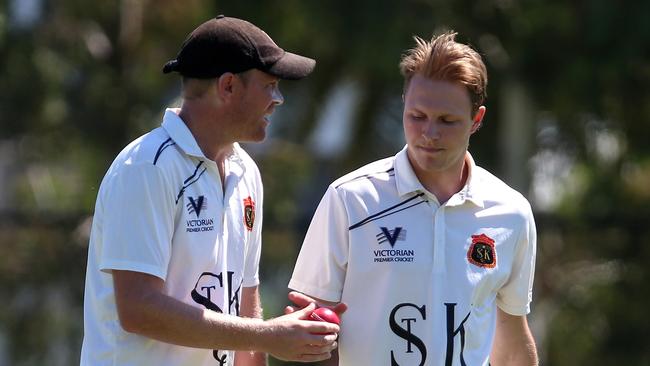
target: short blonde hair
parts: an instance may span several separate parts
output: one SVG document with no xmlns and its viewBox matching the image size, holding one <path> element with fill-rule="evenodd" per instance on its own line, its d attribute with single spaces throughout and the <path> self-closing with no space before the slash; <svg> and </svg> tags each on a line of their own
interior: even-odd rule
<svg viewBox="0 0 650 366">
<path fill-rule="evenodd" d="M 487 96 L 487 71 L 481 56 L 469 46 L 455 41 L 456 32 L 450 31 L 433 37 L 428 42 L 419 37 L 415 36 L 416 46 L 403 55 L 399 66 L 401 73 L 405 79 L 404 91 L 406 91 L 413 75 L 419 74 L 432 79 L 453 82 L 459 82 L 467 88 L 472 104 L 473 115 L 484 102 Z"/>
<path fill-rule="evenodd" d="M 204 96 L 212 85 L 218 80 L 215 78 L 207 78 L 205 79 L 193 78 L 182 76 L 182 94 L 183 98 L 189 100 L 194 99 L 198 99 Z"/>
</svg>

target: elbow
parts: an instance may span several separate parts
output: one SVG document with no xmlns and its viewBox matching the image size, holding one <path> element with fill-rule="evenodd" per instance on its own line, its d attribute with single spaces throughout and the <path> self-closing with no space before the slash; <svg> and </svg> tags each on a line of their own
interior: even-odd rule
<svg viewBox="0 0 650 366">
<path fill-rule="evenodd" d="M 145 335 L 155 323 L 156 314 L 160 314 L 163 312 L 158 311 L 163 282 L 159 279 L 152 276 L 126 271 L 114 271 L 115 304 L 118 318 L 121 327 L 127 332 Z"/>
<path fill-rule="evenodd" d="M 142 320 L 143 319 L 137 312 L 134 308 L 126 306 L 118 306 L 118 317 L 120 325 L 124 331 L 130 333 L 141 334 L 143 333 Z"/>
<path fill-rule="evenodd" d="M 122 317 L 121 316 L 119 320 L 121 326 L 124 331 L 129 333 L 140 334 L 142 333 L 139 326 L 138 325 L 136 321 L 126 318 Z"/>
<path fill-rule="evenodd" d="M 117 309 L 117 313 L 120 325 L 126 332 L 144 335 L 147 333 L 148 328 L 147 324 L 151 324 L 149 320 L 154 311 L 150 303 L 151 298 L 143 295 L 141 296 L 118 298 L 116 302 Z"/>
</svg>

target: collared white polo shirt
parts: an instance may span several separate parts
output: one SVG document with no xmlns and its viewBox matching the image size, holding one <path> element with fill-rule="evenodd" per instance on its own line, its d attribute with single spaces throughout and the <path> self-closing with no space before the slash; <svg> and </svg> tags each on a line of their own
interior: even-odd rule
<svg viewBox="0 0 650 366">
<path fill-rule="evenodd" d="M 84 304 L 84 338 L 81 357 L 81 365 L 212 365 L 232 365 L 234 352 L 183 347 L 157 341 L 124 331 L 120 325 L 116 309 L 111 270 L 127 270 L 150 274 L 165 280 L 165 291 L 168 295 L 193 306 L 228 314 L 239 315 L 241 288 L 257 286 L 261 239 L 262 203 L 263 190 L 259 172 L 254 162 L 237 144 L 225 164 L 225 186 L 221 181 L 216 163 L 205 157 L 188 128 L 173 109 L 167 109 L 162 126 L 135 140 L 118 155 L 103 179 L 98 195 L 90 240 Z"/>
<path fill-rule="evenodd" d="M 348 310 L 342 317 L 339 345 L 340 365 L 348 366 L 365 365 L 487 365 L 495 329 L 496 306 L 513 315 L 528 314 L 531 299 L 536 243 L 536 232 L 530 205 L 523 196 L 483 169 L 475 165 L 468 152 L 466 157 L 471 169 L 466 186 L 442 205 L 419 182 L 413 171 L 404 148 L 396 156 L 371 163 L 333 182 L 320 202 L 307 233 L 289 285 L 293 289 L 324 300 L 348 303 Z"/>
</svg>

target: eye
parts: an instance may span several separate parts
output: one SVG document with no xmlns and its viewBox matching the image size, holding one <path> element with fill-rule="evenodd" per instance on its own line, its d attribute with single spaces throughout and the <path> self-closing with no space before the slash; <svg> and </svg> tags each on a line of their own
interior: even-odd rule
<svg viewBox="0 0 650 366">
<path fill-rule="evenodd" d="M 416 112 L 412 112 L 414 113 L 410 113 L 410 118 L 416 121 L 421 121 L 426 119 L 426 115 L 425 115 L 422 113 Z"/>
<path fill-rule="evenodd" d="M 457 121 L 455 119 L 447 117 L 443 117 L 439 120 L 444 124 L 453 124 Z"/>
</svg>

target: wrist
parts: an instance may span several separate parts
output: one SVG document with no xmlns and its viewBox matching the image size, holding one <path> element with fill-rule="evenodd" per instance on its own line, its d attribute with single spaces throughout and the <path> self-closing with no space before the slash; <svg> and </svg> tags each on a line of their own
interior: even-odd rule
<svg viewBox="0 0 650 366">
<path fill-rule="evenodd" d="M 254 324 L 254 341 L 257 346 L 256 350 L 262 352 L 270 354 L 273 352 L 274 339 L 277 335 L 276 326 L 273 321 L 269 320 L 255 319 Z"/>
</svg>

